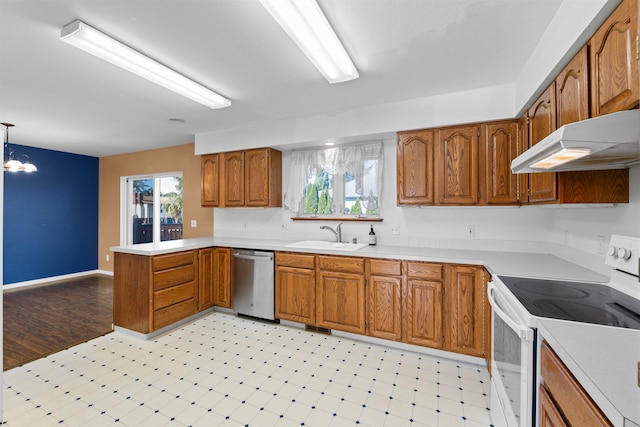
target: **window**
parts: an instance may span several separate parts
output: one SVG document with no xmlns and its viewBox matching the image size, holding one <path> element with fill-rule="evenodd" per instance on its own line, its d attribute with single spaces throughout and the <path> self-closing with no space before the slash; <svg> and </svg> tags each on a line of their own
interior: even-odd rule
<svg viewBox="0 0 640 427">
<path fill-rule="evenodd" d="M 289 181 L 285 202 L 286 207 L 300 216 L 356 216 L 360 215 L 373 216 L 379 215 L 379 202 L 381 195 L 381 185 L 383 160 L 381 143 L 375 143 L 332 148 L 292 152 Z"/>
<path fill-rule="evenodd" d="M 126 244 L 137 244 L 182 239 L 182 222 L 183 212 L 182 189 L 183 185 L 182 178 L 182 173 L 171 173 L 145 176 L 123 177 L 124 203 L 125 209 L 123 225 Z"/>
</svg>

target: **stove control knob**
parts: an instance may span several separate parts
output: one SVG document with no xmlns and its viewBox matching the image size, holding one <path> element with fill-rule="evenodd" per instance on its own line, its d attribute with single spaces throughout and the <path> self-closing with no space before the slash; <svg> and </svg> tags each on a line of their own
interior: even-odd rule
<svg viewBox="0 0 640 427">
<path fill-rule="evenodd" d="M 616 247 L 612 245 L 612 246 L 609 247 L 608 255 L 615 258 L 617 257 L 617 253 L 618 251 Z"/>
<path fill-rule="evenodd" d="M 630 259 L 631 257 L 631 249 L 619 248 L 617 254 L 618 258 L 620 258 L 626 260 Z"/>
</svg>

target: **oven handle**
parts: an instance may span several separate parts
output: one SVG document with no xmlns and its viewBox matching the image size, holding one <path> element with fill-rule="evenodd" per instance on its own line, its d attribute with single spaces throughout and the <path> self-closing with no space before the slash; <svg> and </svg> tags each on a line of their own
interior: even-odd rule
<svg viewBox="0 0 640 427">
<path fill-rule="evenodd" d="M 494 312 L 513 330 L 517 333 L 520 338 L 530 342 L 533 341 L 533 333 L 532 329 L 527 326 L 520 325 L 510 317 L 502 310 L 493 295 L 493 291 L 497 291 L 495 284 L 492 282 L 488 282 L 487 287 L 487 296 L 490 303 Z"/>
</svg>

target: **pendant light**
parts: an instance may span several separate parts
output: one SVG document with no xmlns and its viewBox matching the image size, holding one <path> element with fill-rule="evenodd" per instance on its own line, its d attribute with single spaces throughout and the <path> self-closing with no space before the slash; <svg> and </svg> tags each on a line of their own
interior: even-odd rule
<svg viewBox="0 0 640 427">
<path fill-rule="evenodd" d="M 37 167 L 32 163 L 30 162 L 29 158 L 25 153 L 19 156 L 24 157 L 27 159 L 23 162 L 18 160 L 15 152 L 9 146 L 8 140 L 9 136 L 9 128 L 15 126 L 10 123 L 0 123 L 3 126 L 5 126 L 4 162 L 4 170 L 10 172 L 25 172 L 29 173 L 37 171 Z"/>
</svg>

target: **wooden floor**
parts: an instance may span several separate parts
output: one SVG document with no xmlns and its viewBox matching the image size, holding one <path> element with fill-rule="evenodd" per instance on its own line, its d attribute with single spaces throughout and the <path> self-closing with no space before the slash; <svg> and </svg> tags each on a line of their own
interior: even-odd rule
<svg viewBox="0 0 640 427">
<path fill-rule="evenodd" d="M 92 275 L 50 284 L 6 291 L 4 295 L 3 331 L 4 335 L 3 342 L 4 347 L 3 368 L 7 370 L 108 333 L 112 331 L 113 311 L 113 277 L 104 275 Z"/>
</svg>

